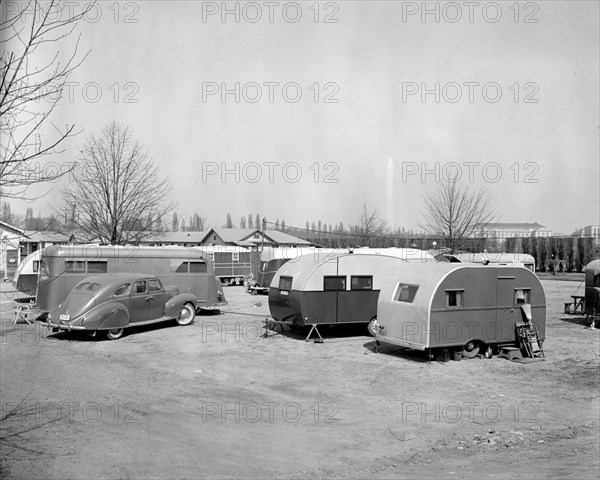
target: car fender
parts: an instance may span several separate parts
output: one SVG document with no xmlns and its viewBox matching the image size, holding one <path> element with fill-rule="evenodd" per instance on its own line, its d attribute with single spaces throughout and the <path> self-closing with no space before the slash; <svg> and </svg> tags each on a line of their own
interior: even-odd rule
<svg viewBox="0 0 600 480">
<path fill-rule="evenodd" d="M 177 318 L 184 304 L 189 303 L 193 304 L 194 310 L 196 307 L 197 299 L 195 295 L 188 293 L 182 293 L 171 298 L 165 303 L 164 312 L 167 317 Z"/>
<path fill-rule="evenodd" d="M 129 326 L 129 313 L 127 308 L 123 304 L 116 302 L 112 302 L 100 305 L 91 311 L 90 314 L 86 314 L 86 320 L 83 325 L 90 330 L 101 330 L 119 328 L 124 328 Z"/>
</svg>

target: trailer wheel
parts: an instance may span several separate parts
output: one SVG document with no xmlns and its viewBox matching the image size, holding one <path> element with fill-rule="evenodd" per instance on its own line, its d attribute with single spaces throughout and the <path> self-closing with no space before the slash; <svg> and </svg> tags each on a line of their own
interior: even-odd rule
<svg viewBox="0 0 600 480">
<path fill-rule="evenodd" d="M 177 319 L 178 324 L 183 326 L 191 324 L 195 318 L 195 311 L 194 307 L 190 304 L 186 303 L 182 308 L 179 315 Z"/>
<path fill-rule="evenodd" d="M 480 350 L 480 343 L 476 341 L 468 341 L 464 346 L 462 352 L 462 357 L 467 359 L 471 359 L 476 357 L 478 354 Z"/>
<path fill-rule="evenodd" d="M 110 329 L 106 330 L 106 337 L 110 340 L 116 340 L 123 336 L 124 330 L 123 328 L 116 328 L 114 329 Z"/>
<path fill-rule="evenodd" d="M 367 329 L 370 335 L 374 337 L 376 336 L 377 330 L 377 317 L 375 317 L 371 319 L 367 326 Z"/>
</svg>

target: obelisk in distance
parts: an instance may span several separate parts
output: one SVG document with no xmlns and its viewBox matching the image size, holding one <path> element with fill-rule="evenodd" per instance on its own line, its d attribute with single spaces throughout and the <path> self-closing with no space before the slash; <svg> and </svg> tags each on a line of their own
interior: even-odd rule
<svg viewBox="0 0 600 480">
<path fill-rule="evenodd" d="M 391 156 L 387 164 L 386 193 L 386 205 L 385 216 L 388 226 L 390 230 L 394 230 L 394 211 L 393 207 L 394 203 L 393 187 L 394 183 L 394 168 Z"/>
</svg>

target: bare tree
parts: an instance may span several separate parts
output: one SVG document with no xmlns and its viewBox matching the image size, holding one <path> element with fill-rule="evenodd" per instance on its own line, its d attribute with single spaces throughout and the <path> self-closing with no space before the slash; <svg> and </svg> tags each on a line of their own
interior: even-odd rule
<svg viewBox="0 0 600 480">
<path fill-rule="evenodd" d="M 387 222 L 378 210 L 369 208 L 365 202 L 361 211 L 360 224 L 358 225 L 357 232 L 362 245 L 365 246 L 372 246 L 377 238 L 386 235 L 388 228 Z"/>
<path fill-rule="evenodd" d="M 19 2 L 7 2 L 0 0 L 2 15 L 0 22 L 0 43 L 3 47 L 0 62 L 0 192 L 3 197 L 26 198 L 26 191 L 30 185 L 53 181 L 70 171 L 73 167 L 45 168 L 38 162 L 45 157 L 58 152 L 59 146 L 68 138 L 74 135 L 74 125 L 57 126 L 51 122 L 52 115 L 62 96 L 65 85 L 70 75 L 83 61 L 89 52 L 81 56 L 77 54 L 79 37 L 66 59 L 61 58 L 59 48 L 61 41 L 70 36 L 77 24 L 95 4 L 88 3 L 79 14 L 73 15 L 67 5 L 62 5 L 58 0 Z M 43 126 L 48 133 L 47 137 L 42 135 Z M 48 58 L 48 48 L 54 49 Z"/>
<path fill-rule="evenodd" d="M 424 194 L 425 210 L 423 214 L 423 221 L 420 225 L 426 232 L 442 240 L 443 244 L 453 252 L 457 249 L 465 238 L 472 237 L 479 229 L 484 230 L 486 226 L 495 221 L 497 216 L 496 210 L 492 209 L 483 189 L 472 191 L 468 185 L 462 185 L 454 178 L 441 183 L 439 188 L 433 193 Z"/>
<path fill-rule="evenodd" d="M 66 206 L 73 205 L 77 207 L 76 224 L 84 233 L 111 244 L 136 243 L 157 233 L 159 222 L 176 207 L 169 199 L 171 187 L 168 181 L 162 178 L 158 167 L 147 155 L 133 138 L 129 129 L 120 125 L 116 122 L 111 122 L 104 127 L 99 135 L 89 137 L 81 149 L 81 159 L 72 173 L 71 186 L 63 189 L 63 200 Z"/>
</svg>

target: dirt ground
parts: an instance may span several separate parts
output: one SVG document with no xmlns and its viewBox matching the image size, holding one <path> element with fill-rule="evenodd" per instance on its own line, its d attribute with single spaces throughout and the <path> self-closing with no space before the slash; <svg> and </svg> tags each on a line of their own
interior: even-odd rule
<svg viewBox="0 0 600 480">
<path fill-rule="evenodd" d="M 12 324 L 15 294 L 2 285 L 1 312 L 0 390 L 3 421 L 0 425 L 1 478 L 77 479 L 148 478 L 536 478 L 598 478 L 600 473 L 599 415 L 600 330 L 586 329 L 582 317 L 563 315 L 563 302 L 584 289 L 580 282 L 543 280 L 548 305 L 546 361 L 524 365 L 498 358 L 429 363 L 424 355 L 385 345 L 374 354 L 374 340 L 361 328 L 321 328 L 325 343 L 306 342 L 300 334 L 272 332 L 264 339 L 262 323 L 268 312 L 268 297 L 247 295 L 240 286 L 225 289 L 230 306 L 219 315 L 198 317 L 193 325 L 182 328 L 172 323 L 135 329 L 119 341 L 96 340 L 80 335 L 50 334 L 40 325 Z"/>
</svg>

